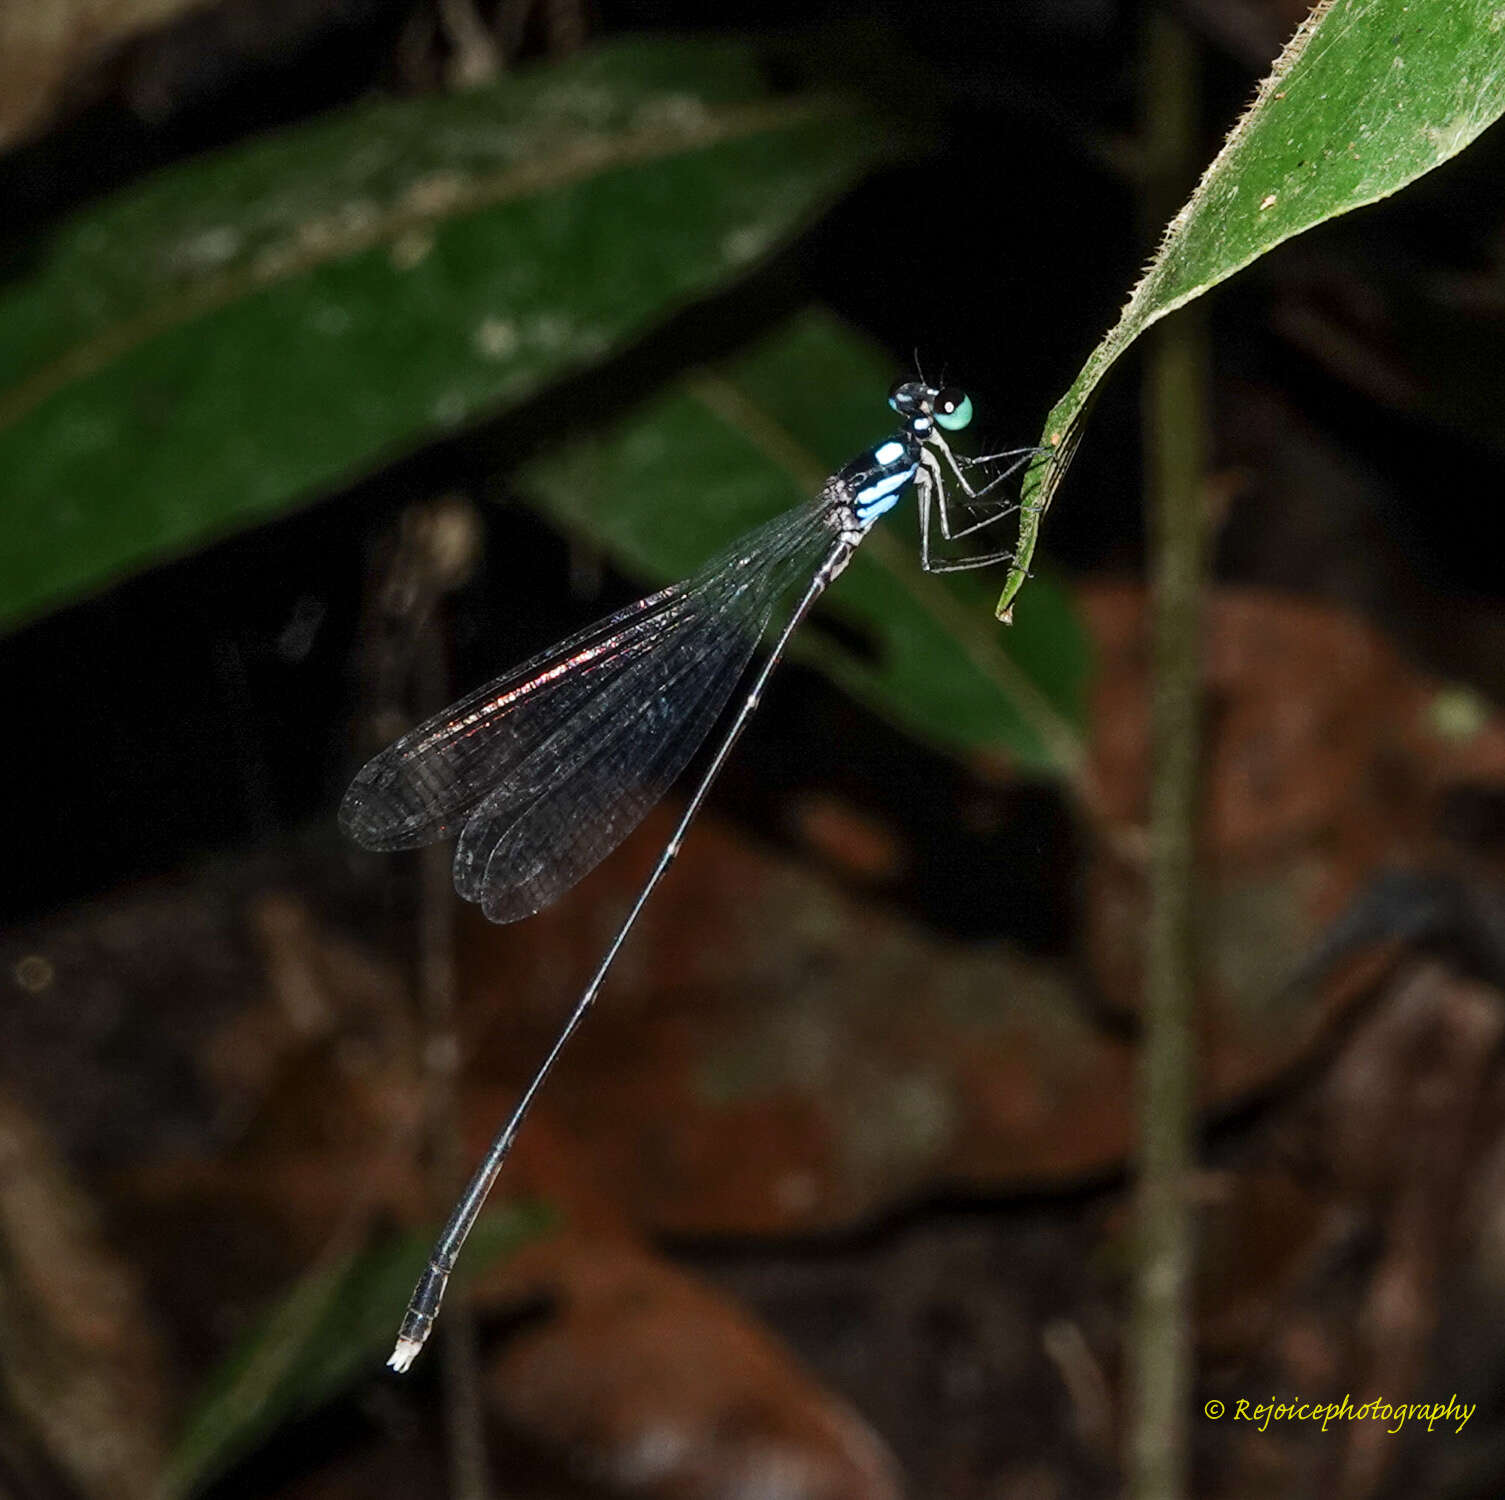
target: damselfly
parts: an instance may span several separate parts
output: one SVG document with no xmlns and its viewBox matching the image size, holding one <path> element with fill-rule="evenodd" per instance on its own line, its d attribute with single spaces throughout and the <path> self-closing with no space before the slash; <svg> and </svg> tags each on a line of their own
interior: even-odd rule
<svg viewBox="0 0 1505 1500">
<path fill-rule="evenodd" d="M 615 958 L 758 704 L 767 681 L 795 631 L 877 521 L 913 481 L 919 509 L 922 566 L 931 573 L 970 569 L 1005 560 L 1010 553 L 943 558 L 931 554 L 932 512 L 948 542 L 989 526 L 1013 509 L 986 499 L 991 488 L 1041 450 L 1021 449 L 968 463 L 1015 458 L 1018 462 L 979 490 L 969 484 L 943 435 L 968 426 L 973 406 L 964 392 L 919 381 L 898 383 L 888 397 L 901 428 L 832 475 L 818 496 L 753 530 L 691 578 L 632 604 L 489 683 L 396 741 L 359 771 L 341 804 L 340 825 L 356 842 L 377 851 L 411 848 L 460 832 L 453 866 L 455 888 L 496 923 L 519 920 L 551 904 L 618 846 L 684 769 L 726 706 L 781 600 L 803 590 L 687 802 L 678 825 L 560 1033 L 456 1205 L 412 1296 L 389 1365 L 407 1369 L 432 1329 L 453 1266 L 536 1094 L 595 998 Z M 955 524 L 953 504 L 971 512 L 963 525 Z M 947 496 L 953 480 L 966 499 Z"/>
</svg>

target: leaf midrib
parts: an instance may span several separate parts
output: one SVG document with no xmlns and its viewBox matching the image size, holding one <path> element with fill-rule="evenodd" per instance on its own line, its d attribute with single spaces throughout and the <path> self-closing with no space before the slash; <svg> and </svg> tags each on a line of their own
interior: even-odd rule
<svg viewBox="0 0 1505 1500">
<path fill-rule="evenodd" d="M 566 142 L 537 158 L 470 179 L 432 207 L 402 200 L 358 223 L 326 228 L 315 242 L 297 240 L 263 250 L 248 264 L 203 280 L 151 306 L 109 330 L 70 347 L 0 395 L 0 433 L 16 425 L 59 390 L 102 369 L 158 336 L 250 295 L 429 228 L 618 168 L 671 158 L 770 130 L 791 128 L 851 110 L 839 96 L 819 94 L 796 101 L 782 100 L 710 109 L 692 127 L 652 125 L 607 138 L 589 134 Z"/>
</svg>

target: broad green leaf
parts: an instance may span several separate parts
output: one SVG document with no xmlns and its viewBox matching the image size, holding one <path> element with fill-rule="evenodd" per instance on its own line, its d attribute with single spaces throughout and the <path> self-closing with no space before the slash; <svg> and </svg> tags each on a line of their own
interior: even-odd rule
<svg viewBox="0 0 1505 1500">
<path fill-rule="evenodd" d="M 744 354 L 691 376 L 609 429 L 537 460 L 520 473 L 522 489 L 549 514 L 594 539 L 626 570 L 654 582 L 686 575 L 748 528 L 817 493 L 832 472 L 894 427 L 885 399 L 894 374 L 890 362 L 827 313 L 808 310 Z M 875 527 L 823 605 L 871 648 L 870 654 L 819 630 L 819 617 L 795 637 L 794 651 L 814 660 L 855 696 L 910 732 L 956 751 L 1005 754 L 1035 770 L 1072 774 L 1081 761 L 1087 642 L 1063 594 L 1041 579 L 1028 620 L 1006 633 L 987 620 L 990 585 L 977 574 L 930 576 L 920 571 L 915 508 L 904 504 Z"/>
<path fill-rule="evenodd" d="M 1387 196 L 1457 154 L 1505 110 L 1505 11 L 1493 0 L 1331 0 L 1318 5 L 1289 42 L 1249 108 L 1168 229 L 1148 272 L 1134 290 L 1116 326 L 1092 353 L 1073 385 L 1048 416 L 1041 443 L 1056 450 L 1056 460 L 1036 462 L 1026 477 L 1018 552 L 996 610 L 1007 621 L 1034 554 L 1040 522 L 1063 475 L 1093 391 L 1116 359 L 1145 329 L 1290 237 L 1333 217 Z"/>
<path fill-rule="evenodd" d="M 377 1373 L 389 1354 L 401 1314 L 432 1247 L 432 1235 L 413 1234 L 381 1250 L 365 1252 L 307 1277 L 240 1342 L 212 1379 L 171 1460 L 161 1490 L 163 1500 L 193 1492 L 253 1451 L 282 1425 L 327 1403 L 362 1378 Z M 477 1221 L 456 1274 L 459 1285 L 549 1228 L 550 1216 L 540 1208 L 513 1207 L 490 1211 Z"/>
<path fill-rule="evenodd" d="M 624 345 L 676 308 L 737 276 L 796 231 L 895 143 L 880 121 L 834 96 L 771 96 L 747 45 L 640 39 L 464 94 L 375 103 L 160 174 L 63 226 L 0 297 L 0 625 L 14 622 L 199 541 L 250 523 L 524 397 Z"/>
</svg>

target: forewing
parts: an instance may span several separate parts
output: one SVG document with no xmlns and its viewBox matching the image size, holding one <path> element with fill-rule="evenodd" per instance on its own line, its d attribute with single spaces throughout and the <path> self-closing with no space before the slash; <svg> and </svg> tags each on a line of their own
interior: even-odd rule
<svg viewBox="0 0 1505 1500">
<path fill-rule="evenodd" d="M 831 545 L 832 533 L 822 506 L 804 506 L 752 534 L 700 573 L 671 622 L 661 631 L 653 649 L 622 667 L 520 762 L 502 785 L 474 810 L 456 850 L 455 885 L 462 896 L 480 902 L 491 921 L 516 921 L 552 903 L 619 845 L 683 770 L 725 706 L 781 596 L 797 581 L 808 581 Z"/>
<path fill-rule="evenodd" d="M 365 848 L 386 851 L 418 847 L 456 832 L 469 814 L 561 722 L 569 720 L 600 686 L 641 658 L 686 609 L 694 580 L 655 593 L 597 622 L 454 703 L 374 756 L 354 778 L 343 800 L 338 818 L 345 833 Z"/>
<path fill-rule="evenodd" d="M 532 782 L 517 776 L 476 809 L 461 836 L 455 855 L 455 885 L 461 896 L 481 903 L 491 921 L 506 922 L 528 916 L 553 902 L 617 847 L 661 797 L 701 744 L 746 667 L 758 640 L 757 630 L 726 632 L 707 614 L 659 644 L 651 660 L 624 675 L 534 753 L 523 770 L 535 773 Z"/>
</svg>

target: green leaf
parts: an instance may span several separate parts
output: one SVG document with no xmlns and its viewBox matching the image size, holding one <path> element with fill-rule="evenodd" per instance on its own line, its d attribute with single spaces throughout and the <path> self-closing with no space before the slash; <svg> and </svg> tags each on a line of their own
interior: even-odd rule
<svg viewBox="0 0 1505 1500">
<path fill-rule="evenodd" d="M 535 461 L 519 475 L 523 492 L 547 513 L 598 542 L 624 569 L 654 583 L 686 575 L 745 530 L 817 493 L 831 473 L 893 428 L 884 398 L 893 377 L 892 364 L 828 313 L 812 310 L 797 316 L 752 350 L 699 373 L 650 400 L 619 424 Z M 953 750 L 1008 755 L 1028 768 L 1070 774 L 1080 765 L 1088 648 L 1065 596 L 1043 579 L 1037 585 L 1038 608 L 1012 632 L 1001 632 L 986 616 L 990 587 L 975 574 L 927 575 L 919 569 L 918 530 L 912 506 L 901 506 L 872 532 L 823 605 L 872 650 L 860 650 L 819 629 L 819 617 L 795 636 L 793 652 L 815 661 L 855 696 L 908 731 Z"/>
<path fill-rule="evenodd" d="M 996 608 L 1007 621 L 1034 554 L 1040 522 L 1066 469 L 1091 394 L 1116 359 L 1145 329 L 1287 239 L 1323 221 L 1383 198 L 1457 154 L 1505 110 L 1505 13 L 1494 0 L 1332 0 L 1316 7 L 1288 44 L 1257 96 L 1175 219 L 1116 325 L 1091 355 L 1072 386 L 1046 419 L 1042 441 L 1056 455 L 1033 463 L 1026 477 L 1018 553 Z"/>
<path fill-rule="evenodd" d="M 304 1278 L 286 1299 L 240 1342 L 216 1373 L 184 1431 L 160 1491 L 165 1500 L 197 1490 L 251 1452 L 287 1422 L 330 1401 L 359 1380 L 377 1372 L 389 1354 L 401 1314 L 432 1247 L 432 1235 L 416 1233 L 378 1251 L 362 1253 Z M 549 1228 L 552 1216 L 539 1207 L 513 1207 L 490 1211 L 476 1222 L 455 1278 L 458 1286 Z"/>
<path fill-rule="evenodd" d="M 13 623 L 127 572 L 269 515 L 602 359 L 684 304 L 737 276 L 793 234 L 896 143 L 882 122 L 835 96 L 771 96 L 748 45 L 639 39 L 465 94 L 366 104 L 309 126 L 175 168 L 85 212 L 57 232 L 30 267 L 0 294 L 0 624 Z"/>
</svg>

